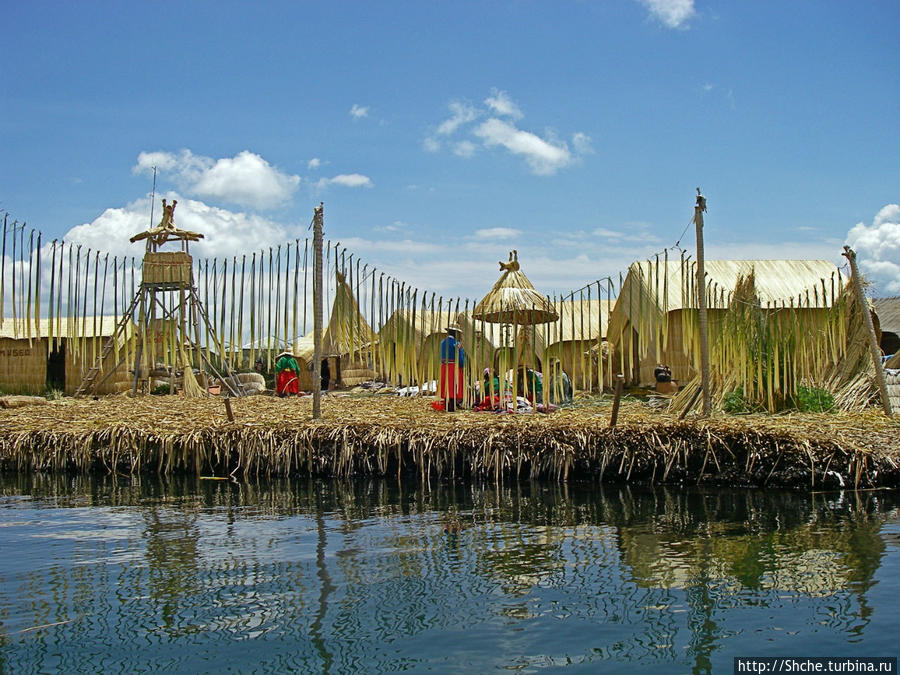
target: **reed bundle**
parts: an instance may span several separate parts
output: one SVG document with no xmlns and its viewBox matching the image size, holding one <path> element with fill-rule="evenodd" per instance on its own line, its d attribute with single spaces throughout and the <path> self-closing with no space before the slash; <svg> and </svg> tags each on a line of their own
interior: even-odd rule
<svg viewBox="0 0 900 675">
<path fill-rule="evenodd" d="M 449 414 L 432 411 L 428 400 L 369 395 L 365 397 L 328 397 L 320 420 L 312 421 L 309 399 L 246 398 L 232 401 L 236 421 L 228 422 L 221 400 L 168 397 L 108 397 L 97 400 L 64 400 L 31 409 L 0 410 L 0 468 L 24 471 L 83 471 L 96 469 L 127 474 L 141 473 L 266 476 L 309 475 L 347 476 L 412 474 L 427 478 L 598 480 L 610 482 L 723 484 L 827 489 L 895 485 L 900 476 L 900 425 L 874 413 L 813 414 L 785 416 L 757 415 L 681 421 L 669 414 L 652 412 L 645 403 L 624 400 L 616 428 L 608 428 L 610 401 L 585 399 L 572 408 L 549 415 L 497 415 L 469 412 Z"/>
</svg>

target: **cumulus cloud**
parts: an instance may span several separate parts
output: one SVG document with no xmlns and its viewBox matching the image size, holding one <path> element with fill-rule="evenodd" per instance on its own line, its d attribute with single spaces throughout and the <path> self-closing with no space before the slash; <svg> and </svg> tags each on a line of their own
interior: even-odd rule
<svg viewBox="0 0 900 675">
<path fill-rule="evenodd" d="M 502 240 L 514 238 L 519 236 L 523 233 L 519 230 L 514 228 L 497 227 L 493 228 L 486 228 L 478 230 L 473 235 L 475 239 L 482 240 Z"/>
<path fill-rule="evenodd" d="M 356 119 L 367 117 L 369 112 L 369 106 L 361 106 L 355 103 L 350 110 L 350 115 Z"/>
<path fill-rule="evenodd" d="M 481 113 L 475 108 L 469 104 L 456 101 L 452 101 L 448 106 L 451 112 L 451 116 L 439 124 L 436 132 L 440 135 L 451 135 L 461 126 L 475 120 Z"/>
<path fill-rule="evenodd" d="M 473 133 L 484 141 L 485 147 L 502 146 L 512 153 L 523 156 L 533 172 L 538 175 L 550 175 L 572 162 L 572 154 L 565 143 L 555 144 L 538 136 L 534 133 L 518 129 L 514 125 L 496 118 L 490 118 L 478 126 Z"/>
<path fill-rule="evenodd" d="M 468 140 L 464 140 L 455 145 L 453 151 L 455 155 L 466 158 L 470 158 L 476 153 L 477 147 L 475 144 Z"/>
<path fill-rule="evenodd" d="M 434 134 L 423 139 L 423 149 L 436 154 L 443 146 L 441 138 L 460 133 L 471 134 L 477 142 L 467 139 L 453 141 L 449 139 L 447 144 L 453 154 L 465 158 L 472 158 L 479 149 L 501 147 L 515 155 L 522 156 L 535 175 L 550 175 L 573 162 L 579 157 L 593 152 L 591 137 L 581 132 L 573 132 L 571 140 L 572 150 L 566 142 L 557 139 L 552 133 L 539 134 L 518 127 L 518 122 L 524 115 L 519 107 L 505 91 L 493 88 L 490 95 L 484 101 L 488 111 L 459 101 L 454 101 L 449 104 L 451 115 L 437 126 Z"/>
<path fill-rule="evenodd" d="M 520 109 L 511 99 L 505 91 L 500 91 L 494 88 L 491 95 L 485 99 L 485 103 L 495 115 L 506 116 L 516 119 L 521 119 L 523 115 Z"/>
<path fill-rule="evenodd" d="M 359 187 L 373 187 L 373 181 L 367 176 L 356 173 L 350 174 L 340 174 L 333 177 L 320 179 L 316 186 L 321 189 L 331 185 L 335 185 L 354 188 Z"/>
<path fill-rule="evenodd" d="M 308 170 L 313 170 L 318 169 L 321 165 L 321 161 L 318 157 L 314 157 L 308 161 L 307 166 Z"/>
<path fill-rule="evenodd" d="M 668 28 L 687 28 L 686 23 L 696 14 L 694 6 L 694 0 L 638 0 L 646 8 L 647 8 L 653 18 L 659 21 Z"/>
<path fill-rule="evenodd" d="M 182 191 L 196 196 L 263 210 L 280 206 L 290 199 L 300 183 L 300 176 L 286 174 L 278 170 L 257 154 L 245 150 L 232 158 L 215 159 L 194 154 L 186 149 L 177 153 L 161 152 L 141 152 L 133 171 L 137 173 L 149 173 L 154 166 L 161 173 L 171 174 Z"/>
<path fill-rule="evenodd" d="M 900 204 L 888 204 L 877 213 L 870 227 L 861 222 L 851 228 L 847 235 L 846 244 L 855 250 L 861 272 L 874 284 L 876 295 L 900 295 Z"/>
<path fill-rule="evenodd" d="M 201 233 L 205 237 L 192 245 L 192 251 L 197 257 L 216 256 L 233 256 L 241 252 L 257 250 L 282 243 L 292 237 L 285 226 L 258 215 L 231 211 L 184 197 L 175 192 L 167 192 L 164 197 L 178 200 L 174 221 L 179 228 Z M 130 243 L 128 238 L 150 228 L 150 201 L 149 197 L 133 202 L 121 208 L 108 208 L 93 221 L 73 228 L 63 237 L 66 242 L 79 243 L 94 250 L 108 252 L 113 255 L 141 257 L 144 252 L 144 242 Z M 156 226 L 161 215 L 159 203 L 154 207 Z"/>
</svg>

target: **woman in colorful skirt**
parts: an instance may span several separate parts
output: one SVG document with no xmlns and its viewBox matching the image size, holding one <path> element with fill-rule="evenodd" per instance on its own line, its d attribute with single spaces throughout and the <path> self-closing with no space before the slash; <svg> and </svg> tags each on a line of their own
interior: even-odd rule
<svg viewBox="0 0 900 675">
<path fill-rule="evenodd" d="M 459 340 L 460 332 L 458 327 L 452 324 L 447 329 L 447 337 L 440 343 L 441 365 L 439 384 L 439 394 L 444 404 L 444 409 L 451 412 L 456 410 L 462 402 L 463 396 L 463 369 L 465 365 L 465 352 Z"/>
<path fill-rule="evenodd" d="M 290 349 L 286 349 L 278 355 L 276 362 L 276 394 L 280 397 L 284 397 L 290 395 L 299 395 L 299 384 L 300 368 Z"/>
</svg>

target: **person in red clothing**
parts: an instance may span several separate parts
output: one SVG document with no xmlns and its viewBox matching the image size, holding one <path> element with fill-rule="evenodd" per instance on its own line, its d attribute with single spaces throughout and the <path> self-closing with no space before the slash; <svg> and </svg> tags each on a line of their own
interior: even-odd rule
<svg viewBox="0 0 900 675">
<path fill-rule="evenodd" d="M 460 329 L 452 323 L 447 329 L 447 335 L 440 344 L 441 364 L 439 383 L 439 394 L 444 403 L 444 409 L 451 412 L 456 410 L 462 402 L 463 396 L 463 369 L 465 365 L 465 352 L 459 340 L 460 336 Z"/>
<path fill-rule="evenodd" d="M 300 368 L 290 349 L 286 348 L 283 352 L 278 355 L 276 362 L 276 394 L 280 397 L 284 397 L 290 395 L 299 395 L 299 384 Z"/>
</svg>

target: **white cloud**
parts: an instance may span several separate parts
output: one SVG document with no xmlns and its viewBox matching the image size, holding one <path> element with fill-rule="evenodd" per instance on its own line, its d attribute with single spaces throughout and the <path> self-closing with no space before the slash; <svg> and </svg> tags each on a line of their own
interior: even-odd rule
<svg viewBox="0 0 900 675">
<path fill-rule="evenodd" d="M 847 235 L 846 244 L 856 251 L 858 263 L 861 271 L 875 286 L 875 295 L 900 295 L 900 204 L 887 204 L 876 215 L 870 228 L 861 222 L 851 228 Z"/>
<path fill-rule="evenodd" d="M 350 174 L 340 174 L 330 178 L 323 178 L 318 181 L 317 186 L 320 190 L 330 185 L 336 185 L 353 188 L 358 187 L 373 187 L 373 181 L 367 176 L 356 173 Z"/>
<path fill-rule="evenodd" d="M 374 230 L 377 231 L 389 232 L 393 232 L 405 230 L 412 226 L 408 223 L 399 220 L 387 225 L 379 226 L 375 226 Z"/>
<path fill-rule="evenodd" d="M 160 173 L 169 173 L 173 175 L 180 189 L 191 195 L 220 200 L 224 202 L 261 209 L 274 208 L 287 202 L 295 192 L 300 182 L 300 177 L 283 173 L 273 167 L 259 155 L 244 150 L 233 158 L 214 159 L 193 154 L 190 150 L 184 149 L 177 154 L 166 152 L 141 152 L 133 171 L 137 173 L 149 173 L 155 166 Z"/>
<path fill-rule="evenodd" d="M 423 141 L 423 148 L 428 152 L 434 153 L 439 151 L 441 147 L 440 142 L 430 137 L 426 137 Z"/>
<path fill-rule="evenodd" d="M 350 110 L 350 115 L 357 119 L 363 118 L 368 116 L 369 108 L 368 106 L 361 106 L 355 103 Z"/>
<path fill-rule="evenodd" d="M 285 226 L 258 215 L 232 211 L 208 205 L 203 202 L 186 198 L 172 191 L 157 198 L 176 199 L 175 222 L 179 228 L 204 234 L 204 238 L 190 246 L 196 257 L 217 256 L 230 257 L 242 252 L 258 250 L 283 243 L 293 236 Z M 64 237 L 65 242 L 73 242 L 114 255 L 142 257 L 144 250 L 144 242 L 130 243 L 129 238 L 150 228 L 150 202 L 148 197 L 119 208 L 108 208 L 94 221 L 72 228 Z M 157 225 L 161 215 L 161 207 L 158 202 L 154 207 L 153 227 Z"/>
<path fill-rule="evenodd" d="M 453 100 L 448 106 L 451 112 L 451 117 L 445 120 L 438 126 L 437 131 L 438 135 L 449 135 L 455 132 L 459 127 L 476 119 L 480 114 L 478 110 L 471 105 Z"/>
<path fill-rule="evenodd" d="M 631 223 L 627 232 L 600 227 L 593 230 L 592 234 L 602 239 L 616 243 L 625 242 L 654 243 L 660 241 L 659 237 L 650 232 L 647 223 Z"/>
<path fill-rule="evenodd" d="M 217 198 L 227 202 L 263 209 L 281 204 L 287 201 L 298 187 L 300 180 L 299 176 L 283 174 L 272 167 L 268 162 L 258 155 L 244 150 L 233 158 L 220 159 L 194 183 L 193 189 L 199 196 Z"/>
<path fill-rule="evenodd" d="M 518 119 L 522 118 L 523 114 L 516 104 L 511 100 L 506 92 L 498 90 L 494 88 L 491 95 L 484 101 L 494 114 Z"/>
<path fill-rule="evenodd" d="M 639 0 L 639 2 L 647 8 L 652 16 L 668 28 L 686 28 L 686 22 L 695 16 L 694 0 Z"/>
<path fill-rule="evenodd" d="M 464 140 L 455 145 L 453 151 L 455 155 L 466 158 L 471 158 L 476 153 L 477 147 L 475 144 L 468 140 Z"/>
<path fill-rule="evenodd" d="M 318 158 L 313 158 L 309 160 L 307 166 L 308 170 L 313 170 L 318 169 L 321 165 L 321 160 Z"/>
<path fill-rule="evenodd" d="M 495 227 L 497 228 L 488 228 L 477 230 L 473 235 L 475 239 L 482 240 L 498 240 L 511 239 L 519 236 L 522 234 L 521 230 L 513 228 Z"/>
<path fill-rule="evenodd" d="M 474 131 L 475 135 L 482 139 L 486 147 L 502 146 L 514 154 L 522 155 L 531 168 L 533 173 L 540 175 L 550 175 L 572 162 L 572 155 L 565 143 L 559 144 L 554 144 L 530 132 L 518 129 L 513 125 L 496 118 L 491 118 L 479 125 Z"/>
<path fill-rule="evenodd" d="M 576 153 L 581 155 L 593 153 L 592 140 L 589 136 L 581 132 L 577 132 L 573 134 L 572 139 L 573 146 Z"/>
</svg>

